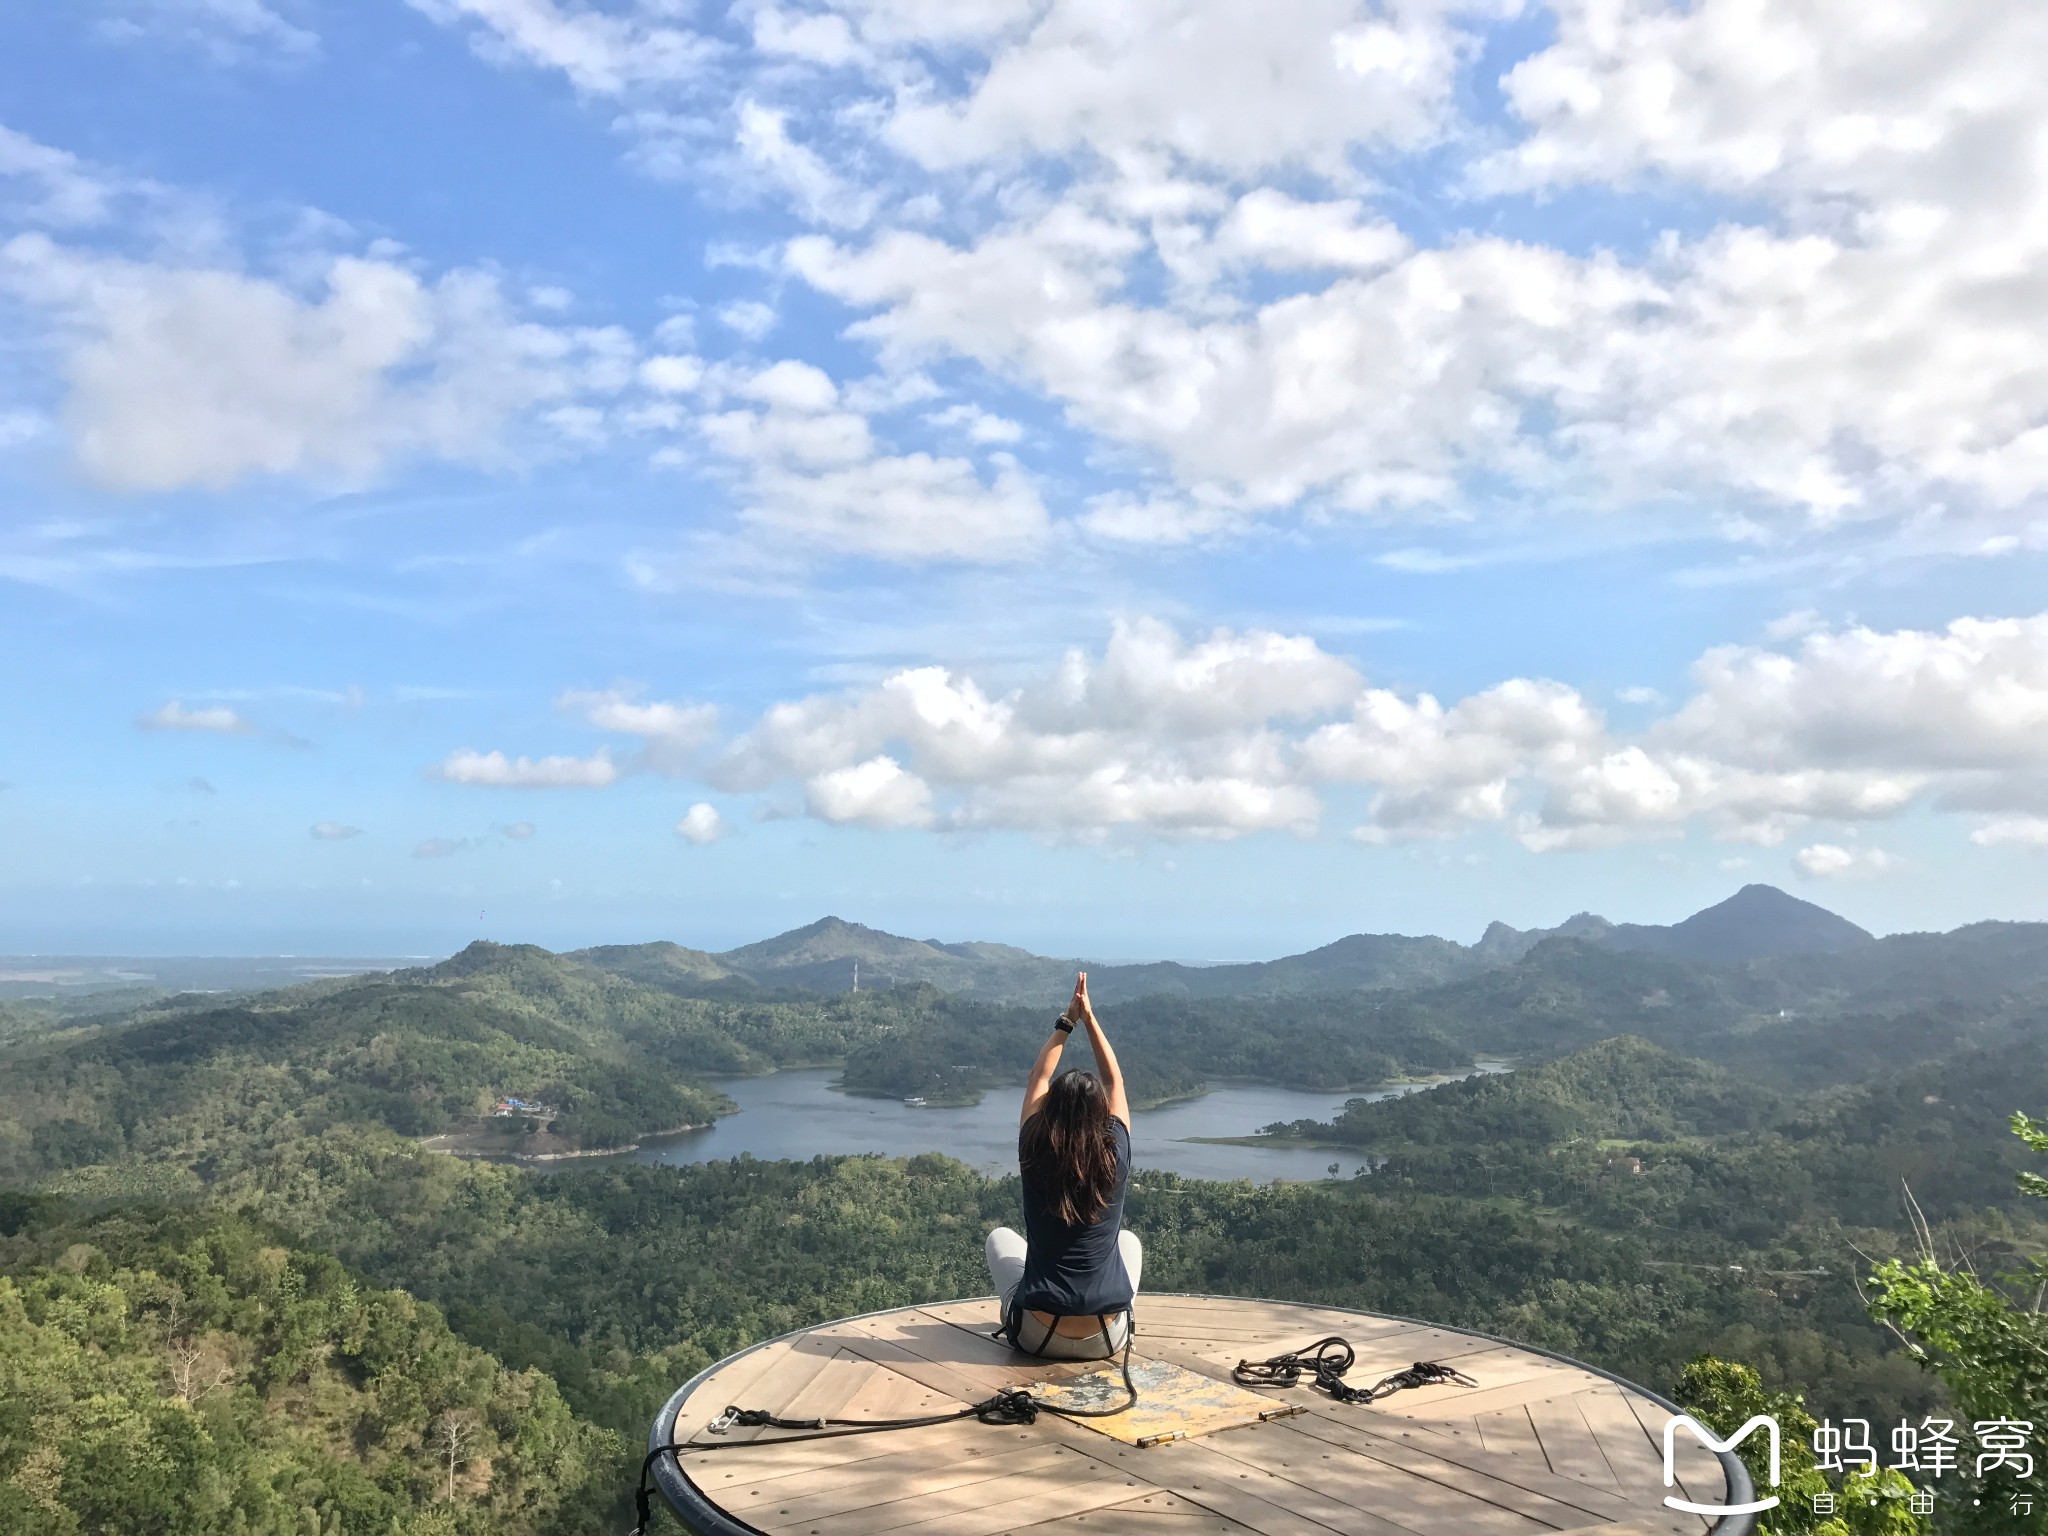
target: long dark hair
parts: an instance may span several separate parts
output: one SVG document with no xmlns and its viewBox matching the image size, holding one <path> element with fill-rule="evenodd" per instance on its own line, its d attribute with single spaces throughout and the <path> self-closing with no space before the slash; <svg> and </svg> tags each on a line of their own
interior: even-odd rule
<svg viewBox="0 0 2048 1536">
<path fill-rule="evenodd" d="M 1026 1171 L 1050 1174 L 1055 1218 L 1069 1225 L 1089 1225 L 1098 1219 L 1111 1200 L 1116 1176 L 1116 1145 L 1108 1095 L 1096 1077 L 1084 1069 L 1068 1069 L 1055 1075 L 1038 1109 L 1026 1120 L 1021 1133 L 1021 1161 Z"/>
</svg>

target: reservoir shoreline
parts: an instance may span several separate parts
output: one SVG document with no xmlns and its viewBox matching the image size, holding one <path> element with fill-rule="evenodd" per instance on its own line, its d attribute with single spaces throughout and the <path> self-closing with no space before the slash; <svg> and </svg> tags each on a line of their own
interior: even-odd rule
<svg viewBox="0 0 2048 1536">
<path fill-rule="evenodd" d="M 806 1161 L 817 1156 L 868 1155 L 907 1157 L 934 1153 L 949 1156 L 993 1177 L 1015 1173 L 1017 1139 L 1016 1104 L 1008 1093 L 991 1092 L 971 1106 L 906 1105 L 901 1099 L 850 1094 L 835 1087 L 836 1067 L 818 1067 L 712 1080 L 739 1108 L 704 1129 L 641 1139 L 639 1148 L 543 1164 L 521 1163 L 535 1172 L 569 1172 L 614 1159 L 675 1165 L 741 1158 Z M 1329 1120 L 1352 1098 L 1383 1099 L 1418 1091 L 1434 1083 L 1386 1084 L 1372 1089 L 1292 1090 L 1265 1084 L 1218 1081 L 1200 1096 L 1133 1111 L 1133 1167 L 1198 1179 L 1303 1182 L 1326 1180 L 1332 1155 L 1342 1157 L 1346 1176 L 1367 1164 L 1363 1149 L 1286 1146 L 1254 1134 L 1264 1125 L 1308 1119 Z M 1476 1071 L 1501 1071 L 1505 1063 L 1481 1062 Z"/>
</svg>

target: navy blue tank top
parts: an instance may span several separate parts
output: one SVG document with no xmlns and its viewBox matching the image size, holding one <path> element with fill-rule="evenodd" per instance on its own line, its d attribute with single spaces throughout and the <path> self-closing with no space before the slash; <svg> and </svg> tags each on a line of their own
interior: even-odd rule
<svg viewBox="0 0 2048 1536">
<path fill-rule="evenodd" d="M 1120 1313 L 1130 1307 L 1134 1294 L 1118 1247 L 1130 1170 L 1130 1136 L 1123 1121 L 1112 1119 L 1116 1166 L 1109 1201 L 1094 1223 L 1078 1224 L 1063 1223 L 1054 1213 L 1056 1194 L 1052 1170 L 1035 1170 L 1023 1160 L 1020 1130 L 1020 1163 L 1027 1250 L 1023 1275 L 1011 1305 L 1066 1318 Z"/>
</svg>

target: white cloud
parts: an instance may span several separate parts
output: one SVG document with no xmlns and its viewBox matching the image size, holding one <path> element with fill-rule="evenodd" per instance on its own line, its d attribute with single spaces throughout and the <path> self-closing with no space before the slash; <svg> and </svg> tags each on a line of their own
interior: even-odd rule
<svg viewBox="0 0 2048 1536">
<path fill-rule="evenodd" d="M 1843 0 L 1556 0 L 1555 34 L 1507 75 L 1508 125 L 1460 118 L 1490 25 L 1524 12 L 1513 0 L 1168 0 L 1137 10 L 1105 0 L 839 0 L 743 7 L 757 53 L 720 55 L 659 0 L 599 8 L 547 0 L 414 0 L 596 95 L 681 171 L 779 195 L 810 234 L 787 244 L 783 269 L 863 314 L 854 331 L 895 362 L 963 358 L 1040 397 L 1144 484 L 1090 489 L 1089 531 L 1118 542 L 1180 542 L 1255 529 L 1269 515 L 1479 516 L 1599 510 L 1668 532 L 1795 542 L 1863 519 L 1991 555 L 2040 540 L 2048 445 L 2048 105 L 2028 64 L 2048 49 L 2048 13 L 2030 0 L 1973 0 L 1944 8 Z M 1598 251 L 1499 237 L 1496 196 L 1591 182 L 1706 199 L 1711 229 Z M 1373 174 L 1420 150 L 1464 184 L 1421 217 Z M 772 306 L 742 299 L 718 312 L 739 337 L 758 343 L 778 322 Z"/>
<path fill-rule="evenodd" d="M 434 859 L 450 857 L 478 846 L 480 840 L 472 837 L 457 838 L 433 837 L 422 841 L 414 847 L 412 856 L 417 859 Z"/>
<path fill-rule="evenodd" d="M 858 228 L 873 216 L 878 199 L 874 194 L 847 184 L 813 151 L 789 137 L 786 115 L 751 99 L 738 103 L 736 142 L 742 158 L 751 171 L 781 186 L 812 221 L 836 227 Z"/>
<path fill-rule="evenodd" d="M 525 757 L 509 758 L 502 751 L 480 752 L 465 747 L 451 754 L 434 769 L 435 775 L 452 783 L 484 787 L 549 789 L 562 788 L 602 788 L 616 781 L 620 773 L 604 748 L 587 758 L 560 755 L 534 759 Z"/>
<path fill-rule="evenodd" d="M 764 541 L 802 555 L 825 551 L 912 562 L 1004 563 L 1025 558 L 1043 546 L 1052 524 L 1033 481 L 1012 459 L 997 454 L 986 472 L 969 460 L 920 452 L 890 453 L 877 442 L 867 416 L 852 410 L 829 375 L 809 364 L 786 360 L 734 379 L 732 394 L 759 407 L 716 411 L 699 419 L 698 429 L 715 450 L 739 470 L 741 517 Z"/>
<path fill-rule="evenodd" d="M 559 708 L 578 714 L 598 730 L 638 737 L 644 743 L 632 766 L 672 775 L 691 771 L 701 750 L 714 738 L 718 723 L 718 711 L 713 705 L 687 705 L 659 701 L 643 702 L 632 692 L 619 690 L 566 692 L 556 700 Z"/>
<path fill-rule="evenodd" d="M 987 65 L 962 96 L 917 95 L 898 105 L 886 131 L 892 145 L 929 167 L 955 166 L 991 157 L 1162 152 L 1193 164 L 1241 175 L 1286 166 L 1341 173 L 1347 148 L 1363 144 L 1417 146 L 1445 131 L 1455 65 L 1468 42 L 1447 22 L 1461 7 L 1415 0 L 1372 7 L 1349 0 L 1168 0 L 1140 11 L 1112 0 L 1051 0 L 1027 33 L 989 52 Z"/>
<path fill-rule="evenodd" d="M 1449 83 L 1484 7 L 1390 6 L 1376 16 L 1333 0 L 1168 7 L 1169 17 L 1065 0 L 1024 28 L 981 36 L 987 68 L 955 94 L 935 68 L 918 92 L 900 92 L 885 135 L 930 167 L 1049 156 L 991 216 L 968 209 L 944 240 L 899 221 L 857 248 L 804 237 L 789 247 L 794 272 L 869 316 L 856 329 L 895 359 L 951 353 L 1046 396 L 1106 443 L 1152 456 L 1164 483 L 1112 501 L 1095 521 L 1111 537 L 1177 540 L 1252 521 L 1229 509 L 1469 512 L 1486 482 L 1723 534 L 1739 526 L 1784 539 L 1858 518 L 1899 525 L 1944 500 L 1955 548 L 2003 549 L 2031 527 L 2048 475 L 2048 157 L 2023 147 L 2048 142 L 2048 104 L 2022 64 L 2048 44 L 2048 18 L 2026 0 L 1980 0 L 1941 16 L 1844 0 L 1765 8 L 1746 0 L 1563 0 L 1558 40 L 1510 77 L 1528 137 L 1483 168 L 1491 186 L 1657 174 L 1743 197 L 1763 209 L 1626 259 L 1456 231 L 1418 249 L 1358 189 L 1347 158 L 1362 146 L 1420 144 L 1445 131 Z M 1287 277 L 1277 298 L 1215 292 L 1215 282 L 1236 273 Z M 1321 94 L 1349 62 L 1374 61 L 1378 89 Z M 1341 196 L 1304 196 L 1288 170 L 1319 170 Z M 1146 276 L 1154 260 L 1175 278 L 1160 293 Z M 1757 30 L 1772 38 L 1768 67 L 1755 66 Z"/>
<path fill-rule="evenodd" d="M 1358 687 L 1353 669 L 1303 637 L 1221 631 L 1191 644 L 1154 620 L 1119 625 L 1100 657 L 1072 651 L 1053 672 L 1007 694 L 992 695 L 973 679 L 936 666 L 906 670 L 861 693 L 778 704 L 729 746 L 713 777 L 732 788 L 759 790 L 789 777 L 803 781 L 813 815 L 875 824 L 1010 827 L 1088 837 L 1119 828 L 1197 836 L 1232 836 L 1265 829 L 1308 830 L 1320 809 L 1313 791 L 1296 782 L 1274 724 L 1313 717 L 1341 705 Z"/>
<path fill-rule="evenodd" d="M 806 784 L 806 804 L 810 814 L 824 821 L 882 828 L 923 827 L 934 819 L 929 785 L 886 755 L 813 776 Z"/>
<path fill-rule="evenodd" d="M 1848 763 L 1913 771 L 1960 770 L 1995 774 L 2048 771 L 2048 613 L 2030 618 L 1956 620 L 1942 630 L 1817 629 L 1806 632 L 1793 653 L 1740 645 L 1711 649 L 1694 668 L 1699 691 L 1666 726 L 1666 737 L 1732 761 L 1767 767 Z"/>
<path fill-rule="evenodd" d="M 1224 266 L 1257 266 L 1276 271 L 1328 269 L 1367 271 L 1382 268 L 1407 254 L 1411 244 L 1393 223 L 1368 216 L 1357 199 L 1319 203 L 1303 202 L 1275 189 L 1259 188 L 1242 196 L 1217 228 L 1209 253 Z"/>
<path fill-rule="evenodd" d="M 766 405 L 799 414 L 830 412 L 840 401 L 837 386 L 823 370 L 802 362 L 785 360 L 766 367 L 739 383 L 736 393 Z"/>
<path fill-rule="evenodd" d="M 476 271 L 453 271 L 431 285 L 386 259 L 340 258 L 326 268 L 323 293 L 308 298 L 277 281 L 217 268 L 174 268 L 90 254 L 30 233 L 0 245 L 0 286 L 44 310 L 64 341 L 70 390 L 64 413 L 75 454 L 88 475 L 115 489 L 143 491 L 226 486 L 254 474 L 301 474 L 353 484 L 371 480 L 397 459 L 425 455 L 482 463 L 513 461 L 509 425 L 539 410 L 618 388 L 629 377 L 631 345 L 620 332 L 565 329 L 522 321 L 511 311 L 495 277 Z"/>
<path fill-rule="evenodd" d="M 50 428 L 51 423 L 38 413 L 27 411 L 0 411 L 0 453 L 41 438 Z"/>
<path fill-rule="evenodd" d="M 0 124 L 0 173 L 11 199 L 24 185 L 33 190 L 30 198 L 11 210 L 33 221 L 59 227 L 88 226 L 105 220 L 119 190 L 109 179 L 71 153 L 45 145 Z"/>
<path fill-rule="evenodd" d="M 670 22 L 674 7 L 653 0 L 627 6 L 623 14 L 578 4 L 558 4 L 553 0 L 409 0 L 417 9 L 443 24 L 466 26 L 480 51 L 487 56 L 561 71 L 579 90 L 594 95 L 616 95 L 634 87 L 692 81 L 700 78 L 720 50 L 712 40 Z"/>
<path fill-rule="evenodd" d="M 1375 844 L 1496 827 L 1539 854 L 1681 835 L 1696 827 L 1723 841 L 1776 848 L 1804 827 L 1870 825 L 1917 809 L 1975 814 L 1977 846 L 2048 842 L 2048 614 L 2027 620 L 1959 619 L 1940 631 L 1809 628 L 1785 649 L 1717 647 L 1695 664 L 1693 696 L 1640 731 L 1619 734 L 1581 692 L 1554 679 L 1512 678 L 1451 702 L 1375 685 L 1308 636 L 1228 629 L 1189 639 L 1156 618 L 1119 621 L 1099 653 L 1071 649 L 1056 664 L 1001 690 L 945 665 L 905 667 L 868 686 L 778 702 L 722 743 L 711 706 L 644 699 L 632 691 L 568 692 L 557 702 L 596 729 L 639 739 L 636 755 L 515 759 L 463 749 L 435 770 L 455 783 L 603 787 L 631 769 L 701 780 L 734 794 L 801 790 L 808 813 L 829 821 L 902 828 L 1018 830 L 1065 838 L 1143 835 L 1226 838 L 1264 831 L 1314 832 L 1325 792 L 1358 785 L 1370 795 L 1368 818 L 1352 835 Z M 1852 844 L 1815 840 L 1794 858 L 1813 877 L 1880 874 L 1897 861 L 1860 847 L 1846 866 L 1829 851 Z"/>
<path fill-rule="evenodd" d="M 1881 877 L 1897 867 L 1899 861 L 1881 849 L 1854 849 L 1832 844 L 1815 844 L 1799 850 L 1793 860 L 1799 872 L 1808 878 L 1824 880 L 1861 880 Z"/>
<path fill-rule="evenodd" d="M 664 395 L 684 394 L 695 390 L 703 380 L 705 371 L 702 359 L 692 355 L 669 354 L 650 357 L 641 364 L 639 374 L 641 382 L 649 389 Z"/>
<path fill-rule="evenodd" d="M 1024 436 L 1024 429 L 1019 423 L 968 403 L 959 403 L 933 413 L 926 418 L 931 425 L 944 429 L 962 431 L 974 443 L 1008 445 L 1020 442 Z"/>
<path fill-rule="evenodd" d="M 1116 543 L 1173 545 L 1186 544 L 1243 529 L 1252 519 L 1246 509 L 1225 499 L 1211 501 L 1173 496 L 1136 496 L 1126 493 L 1109 493 L 1091 499 L 1079 525 L 1093 536 Z"/>
<path fill-rule="evenodd" d="M 2048 817 L 2029 816 L 2002 818 L 1989 822 L 1970 833 L 1970 841 L 1979 846 L 1987 847 L 2009 845 L 2048 850 Z"/>
<path fill-rule="evenodd" d="M 1964 0 L 1945 6 L 1814 0 L 1798 5 L 1759 5 L 1753 0 L 1704 0 L 1687 6 L 1648 0 L 1552 0 L 1557 32 L 1549 46 L 1514 67 L 1503 81 L 1510 103 L 1534 131 L 1486 167 L 1486 178 L 1532 188 L 1581 181 L 1624 181 L 1650 171 L 1724 191 L 1849 192 L 1868 197 L 1928 197 L 1939 203 L 1981 199 L 2048 169 L 2018 155 L 1993 168 L 1969 159 L 1987 126 L 2002 138 L 2038 125 L 2042 103 L 2026 64 L 2048 46 L 2048 17 L 2026 0 Z"/>
<path fill-rule="evenodd" d="M 537 833 L 537 828 L 534 822 L 524 820 L 499 826 L 495 829 L 504 837 L 513 841 L 530 841 Z"/>
<path fill-rule="evenodd" d="M 102 33 L 117 39 L 152 43 L 166 41 L 182 44 L 223 65 L 258 60 L 293 62 L 310 58 L 319 51 L 319 36 L 261 0 L 124 0 L 101 26 Z"/>
<path fill-rule="evenodd" d="M 754 46 L 765 54 L 782 55 L 830 67 L 866 62 L 872 57 L 855 36 L 845 17 L 834 14 L 802 14 L 769 3 L 755 12 L 752 22 Z"/>
<path fill-rule="evenodd" d="M 327 842 L 349 840 L 362 835 L 362 829 L 336 821 L 322 821 L 312 825 L 308 832 L 314 840 Z"/>
<path fill-rule="evenodd" d="M 692 805 L 676 825 L 676 833 L 690 843 L 701 846 L 715 842 L 727 834 L 728 829 L 724 819 L 714 806 L 704 801 Z"/>
<path fill-rule="evenodd" d="M 228 734 L 249 734 L 255 727 L 225 704 L 188 709 L 179 700 L 171 700 L 160 707 L 139 717 L 136 723 L 142 729 L 153 731 L 171 731 Z"/>
<path fill-rule="evenodd" d="M 1071 651 L 1055 669 L 1002 693 L 940 665 L 904 669 L 863 690 L 778 703 L 708 760 L 705 777 L 731 791 L 763 791 L 791 781 L 804 785 L 814 815 L 946 828 L 1015 828 L 1067 837 L 1128 831 L 1220 838 L 1264 830 L 1313 831 L 1326 789 L 1357 784 L 1371 791 L 1369 817 L 1352 835 L 1375 844 L 1497 826 L 1537 853 L 1707 832 L 1720 840 L 1775 848 L 1804 826 L 1875 824 L 1917 808 L 2002 813 L 1974 834 L 1976 843 L 2027 842 L 2048 822 L 2048 731 L 2034 727 L 2030 637 L 2048 630 L 2042 621 L 1959 620 L 1943 632 L 1811 630 L 1791 652 L 1720 648 L 1700 658 L 1694 696 L 1640 732 L 1620 735 L 1577 689 L 1549 679 L 1513 678 L 1454 702 L 1373 686 L 1306 637 L 1225 631 L 1191 642 L 1154 619 L 1120 623 L 1100 655 Z M 1857 874 L 1879 873 L 1888 856 L 1867 849 L 1856 855 Z M 1904 658 L 1932 656 L 1920 677 Z"/>
<path fill-rule="evenodd" d="M 777 326 L 780 317 L 772 305 L 756 300 L 735 300 L 720 306 L 715 313 L 719 322 L 746 340 L 758 342 Z"/>
</svg>

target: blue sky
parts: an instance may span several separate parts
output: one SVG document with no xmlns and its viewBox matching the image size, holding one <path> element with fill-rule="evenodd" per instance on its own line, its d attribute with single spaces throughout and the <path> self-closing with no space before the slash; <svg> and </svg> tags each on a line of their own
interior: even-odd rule
<svg viewBox="0 0 2048 1536">
<path fill-rule="evenodd" d="M 2048 41 L 2038 6 L 1553 0 L 798 0 L 98 0 L 0 16 L 0 952 L 437 952 L 482 935 L 558 945 L 662 937 L 722 948 L 832 912 L 899 931 L 1111 956 L 1260 957 L 1366 929 L 1476 936 L 1488 920 L 1675 919 L 1752 879 L 1784 885 L 1883 931 L 2048 915 L 2048 516 L 2048 111 L 2023 67 Z"/>
</svg>

